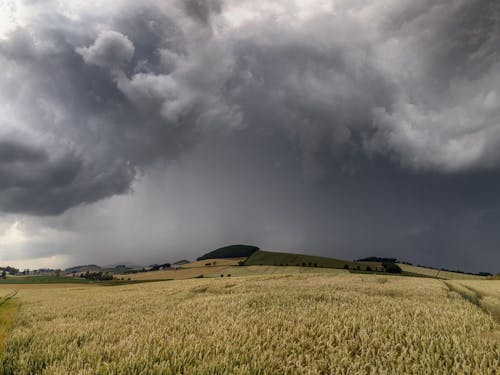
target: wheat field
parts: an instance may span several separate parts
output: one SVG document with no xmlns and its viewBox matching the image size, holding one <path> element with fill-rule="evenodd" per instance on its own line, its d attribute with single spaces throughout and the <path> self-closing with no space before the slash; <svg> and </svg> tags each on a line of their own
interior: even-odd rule
<svg viewBox="0 0 500 375">
<path fill-rule="evenodd" d="M 403 271 L 408 272 L 415 274 L 444 279 L 455 280 L 453 279 L 464 280 L 464 279 L 471 280 L 482 280 L 486 279 L 486 277 L 475 275 L 442 270 L 424 267 L 399 263 L 397 264 Z"/>
<path fill-rule="evenodd" d="M 274 374 L 280 373 L 289 374 L 376 374 L 387 373 L 444 374 L 457 373 L 498 374 L 500 367 L 500 352 L 499 327 L 493 316 L 479 306 L 471 303 L 439 280 L 418 278 L 345 274 L 316 274 L 273 275 L 172 281 L 110 287 L 84 287 L 45 289 L 21 289 L 16 297 L 20 304 L 16 323 L 9 333 L 0 364 L 0 371 L 5 374 Z"/>
</svg>

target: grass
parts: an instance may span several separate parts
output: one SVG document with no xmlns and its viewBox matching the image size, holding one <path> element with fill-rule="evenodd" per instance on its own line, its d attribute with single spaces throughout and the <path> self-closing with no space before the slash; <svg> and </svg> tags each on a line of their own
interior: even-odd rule
<svg viewBox="0 0 500 375">
<path fill-rule="evenodd" d="M 13 298 L 17 292 L 14 291 L 2 291 L 3 295 L 0 300 L 0 358 L 4 348 L 5 343 L 8 333 L 12 326 L 16 315 L 18 310 L 18 301 Z"/>
<path fill-rule="evenodd" d="M 4 354 L 0 361 L 0 372 L 26 374 L 63 374 L 70 373 L 103 374 L 137 373 L 160 374 L 190 373 L 194 374 L 355 373 L 476 373 L 495 374 L 499 369 L 500 341 L 492 334 L 500 328 L 492 316 L 447 288 L 442 281 L 430 278 L 386 277 L 335 272 L 318 274 L 273 274 L 275 268 L 265 267 L 268 273 L 260 276 L 197 279 L 119 286 L 113 288 L 81 286 L 73 288 L 22 289 L 18 297 L 22 302 L 16 322 L 6 343 Z M 491 291 L 491 298 L 497 298 L 499 284 L 484 283 L 484 293 Z M 238 267 L 250 271 L 258 267 Z"/>
<path fill-rule="evenodd" d="M 245 265 L 291 266 L 306 266 L 313 267 L 315 263 L 318 268 L 327 268 L 344 269 L 346 264 L 350 269 L 354 269 L 359 266 L 361 270 L 365 270 L 366 266 L 361 263 L 346 261 L 330 258 L 300 254 L 286 253 L 263 251 L 257 251 L 250 256 L 245 262 Z"/>
</svg>

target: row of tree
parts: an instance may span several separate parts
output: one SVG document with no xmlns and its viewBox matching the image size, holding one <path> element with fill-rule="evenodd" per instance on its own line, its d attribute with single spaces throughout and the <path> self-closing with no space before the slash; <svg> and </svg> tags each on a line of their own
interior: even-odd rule
<svg viewBox="0 0 500 375">
<path fill-rule="evenodd" d="M 87 271 L 86 273 L 81 273 L 79 277 L 84 278 L 87 280 L 96 280 L 101 281 L 112 280 L 114 279 L 113 275 L 108 272 L 91 272 Z"/>
</svg>

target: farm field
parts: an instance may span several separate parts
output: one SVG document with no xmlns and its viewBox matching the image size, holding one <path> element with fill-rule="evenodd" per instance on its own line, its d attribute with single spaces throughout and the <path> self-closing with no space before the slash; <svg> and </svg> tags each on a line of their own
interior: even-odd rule
<svg viewBox="0 0 500 375">
<path fill-rule="evenodd" d="M 500 280 L 462 280 L 458 281 L 453 281 L 452 286 L 457 284 L 463 288 L 459 288 L 459 292 L 474 303 L 475 303 L 486 311 L 491 313 L 498 323 L 500 323 Z"/>
<path fill-rule="evenodd" d="M 231 275 L 231 277 L 250 276 L 265 275 L 288 274 L 348 274 L 349 271 L 342 269 L 323 268 L 282 266 L 246 266 L 242 267 L 236 266 L 226 268 L 223 272 L 224 276 Z M 220 274 L 212 274 L 211 277 L 220 277 Z"/>
<path fill-rule="evenodd" d="M 57 277 L 55 276 L 46 276 L 10 276 L 5 279 L 0 279 L 0 285 L 5 284 L 59 284 L 84 284 L 89 282 L 84 279 L 74 277 L 62 276 Z"/>
<path fill-rule="evenodd" d="M 487 310 L 471 302 L 440 280 L 423 278 L 350 274 L 342 272 L 297 274 L 270 274 L 225 278 L 206 278 L 109 287 L 76 285 L 72 288 L 20 289 L 16 299 L 19 309 L 14 326 L 9 330 L 0 364 L 0 373 L 35 374 L 108 374 L 137 373 L 160 374 L 189 373 L 197 374 L 216 373 L 247 374 L 304 373 L 313 374 L 336 373 L 469 373 L 496 374 L 500 365 L 500 346 L 499 325 Z M 483 281 L 484 290 L 491 291 L 491 298 L 498 298 L 498 282 Z"/>
<path fill-rule="evenodd" d="M 206 277 L 212 275 L 219 275 L 228 268 L 235 265 L 246 258 L 232 258 L 230 259 L 212 259 L 194 262 L 182 265 L 181 269 L 173 270 L 163 270 L 147 272 L 142 272 L 129 274 L 115 275 L 115 277 L 120 278 L 129 279 L 133 281 L 162 280 L 176 280 L 189 279 L 201 276 Z M 204 265 L 208 263 L 212 264 L 216 265 L 208 267 Z"/>
<path fill-rule="evenodd" d="M 288 266 L 307 266 L 312 267 L 316 264 L 317 267 L 324 268 L 329 268 L 344 269 L 345 265 L 352 269 L 356 268 L 359 266 L 361 270 L 366 270 L 366 265 L 360 262 L 354 262 L 341 260 L 330 258 L 300 254 L 263 251 L 257 251 L 245 260 L 245 265 L 251 266 L 252 265 Z"/>
<path fill-rule="evenodd" d="M 239 262 L 243 261 L 247 258 L 219 258 L 217 259 L 209 259 L 191 262 L 186 264 L 184 264 L 181 266 L 183 269 L 192 268 L 205 268 L 206 263 L 210 263 L 216 266 L 234 266 L 238 265 Z"/>
<path fill-rule="evenodd" d="M 164 280 L 177 280 L 190 279 L 201 276 L 206 277 L 212 274 L 218 274 L 225 271 L 229 266 L 214 266 L 216 267 L 193 268 L 173 270 L 163 270 L 147 272 L 142 272 L 122 275 L 118 274 L 114 277 L 120 278 L 129 279 L 133 281 Z"/>
<path fill-rule="evenodd" d="M 479 280 L 486 278 L 478 275 L 473 275 L 455 272 L 445 271 L 430 268 L 404 264 L 398 262 L 398 266 L 405 272 L 426 276 L 433 277 L 450 280 L 466 279 L 471 280 Z"/>
</svg>

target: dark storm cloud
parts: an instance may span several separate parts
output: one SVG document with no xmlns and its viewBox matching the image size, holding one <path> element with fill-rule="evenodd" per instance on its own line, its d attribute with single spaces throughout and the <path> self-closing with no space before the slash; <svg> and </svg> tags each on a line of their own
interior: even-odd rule
<svg viewBox="0 0 500 375">
<path fill-rule="evenodd" d="M 60 29 L 43 24 L 32 25 L 36 32 L 32 33 L 20 28 L 11 33 L 8 38 L 0 43 L 1 63 L 6 75 L 2 80 L 2 100 L 13 108 L 7 119 L 9 128 L 15 128 L 24 140 L 25 148 L 34 143 L 46 160 L 35 160 L 31 163 L 19 164 L 27 156 L 22 150 L 10 156 L 10 162 L 19 166 L 18 170 L 4 168 L 2 179 L 2 196 L 0 206 L 4 211 L 43 214 L 57 214 L 77 204 L 92 202 L 128 190 L 137 170 L 157 159 L 177 155 L 181 147 L 192 142 L 190 131 L 195 127 L 202 111 L 207 124 L 225 115 L 214 106 L 205 108 L 217 102 L 204 97 L 204 88 L 198 89 L 195 75 L 187 68 L 181 73 L 192 87 L 185 88 L 169 76 L 153 73 L 175 68 L 179 53 L 185 44 L 175 29 L 175 24 L 165 15 L 146 9 L 141 15 L 147 18 L 148 31 L 137 27 L 139 17 L 136 13 L 116 22 L 125 29 L 128 25 L 127 36 L 117 31 L 102 31 L 86 35 L 68 19 L 60 18 Z M 166 40 L 167 36 L 158 34 L 171 30 L 176 42 Z M 9 144 L 9 132 L 1 136 L 4 143 Z M 148 39 L 156 40 L 157 44 L 147 49 Z M 207 90 L 213 89 L 208 81 L 202 80 Z M 11 148 L 6 146 L 1 154 L 7 154 Z M 129 37 L 141 46 L 136 49 Z M 57 177 L 67 175 L 64 180 Z"/>
<path fill-rule="evenodd" d="M 100 19 L 71 20 L 53 10 L 58 23 L 48 25 L 41 17 L 32 21 L 31 30 L 18 29 L 0 44 L 3 69 L 9 73 L 1 84 L 10 94 L 3 99 L 15 107 L 10 123 L 30 128 L 32 141 L 40 136 L 47 153 L 64 159 L 64 153 L 78 159 L 81 167 L 66 188 L 75 190 L 75 196 L 99 199 L 121 191 L 133 180 L 134 170 L 159 159 L 175 156 L 204 132 L 247 126 L 282 132 L 300 145 L 306 170 L 314 176 L 329 172 L 317 163 L 322 152 L 341 161 L 352 152 L 383 153 L 409 167 L 450 171 L 497 166 L 500 159 L 497 124 L 499 94 L 493 84 L 498 79 L 497 45 L 493 41 L 498 32 L 498 5 L 491 1 L 447 6 L 447 1 L 425 6 L 403 3 L 390 7 L 391 11 L 384 13 L 376 6 L 365 9 L 372 22 L 368 24 L 347 5 L 341 5 L 336 16 L 320 13 L 297 26 L 287 22 L 273 23 L 264 17 L 239 30 L 228 39 L 222 34 L 208 38 L 195 32 L 188 19 L 192 17 L 204 25 L 223 11 L 221 1 L 195 1 L 182 2 L 187 19 L 174 12 L 174 8 L 161 8 L 152 5 L 136 6 L 117 14 L 106 29 L 94 29 Z M 119 177 L 117 182 L 89 184 L 85 188 L 73 184 L 90 176 Z M 59 209 L 31 208 L 31 212 L 54 213 L 79 203 L 79 199 L 64 199 L 65 204 L 53 203 Z M 27 209 L 22 193 L 10 195 L 22 200 L 19 211 Z M 16 202 L 10 202 L 4 209 L 16 211 Z M 36 185 L 39 195 L 45 180 Z"/>
<path fill-rule="evenodd" d="M 283 1 L 246 4 L 237 1 L 193 0 L 169 3 L 120 1 L 118 5 L 88 6 L 75 17 L 75 10 L 49 1 L 24 24 L 0 40 L 0 124 L 0 173 L 0 211 L 49 215 L 131 191 L 155 164 L 166 162 L 173 169 L 185 157 L 192 163 L 171 177 L 197 186 L 191 197 L 206 196 L 205 212 L 168 205 L 187 189 L 173 186 L 178 195 L 155 190 L 153 201 L 161 201 L 155 220 L 159 223 L 170 208 L 185 225 L 195 221 L 198 229 L 207 227 L 208 218 L 218 216 L 219 227 L 208 234 L 214 246 L 223 245 L 227 238 L 325 254 L 363 256 L 372 249 L 378 255 L 428 256 L 435 251 L 443 261 L 450 253 L 462 254 L 459 263 L 468 259 L 465 253 L 473 240 L 489 260 L 498 237 L 489 230 L 497 223 L 500 204 L 495 194 L 500 185 L 496 175 L 500 162 L 500 5 L 497 1 L 336 1 L 331 12 L 323 9 L 324 4 L 312 1 L 307 10 L 298 3 Z M 153 246 L 158 252 L 168 240 L 160 231 Z M 101 232 L 95 243 L 113 247 L 112 241 Z M 183 239 L 194 248 L 201 247 L 188 233 Z M 471 233 L 468 242 L 454 232 Z"/>
<path fill-rule="evenodd" d="M 0 163 L 4 164 L 16 161 L 24 162 L 44 160 L 47 159 L 47 154 L 43 150 L 31 148 L 31 147 L 18 143 L 17 143 L 12 140 L 4 140 L 0 142 Z"/>
<path fill-rule="evenodd" d="M 217 15 L 222 11 L 223 1 L 221 0 L 186 0 L 181 2 L 185 10 L 188 15 L 197 21 L 202 23 L 206 25 L 209 25 L 211 18 L 213 14 Z"/>
</svg>

